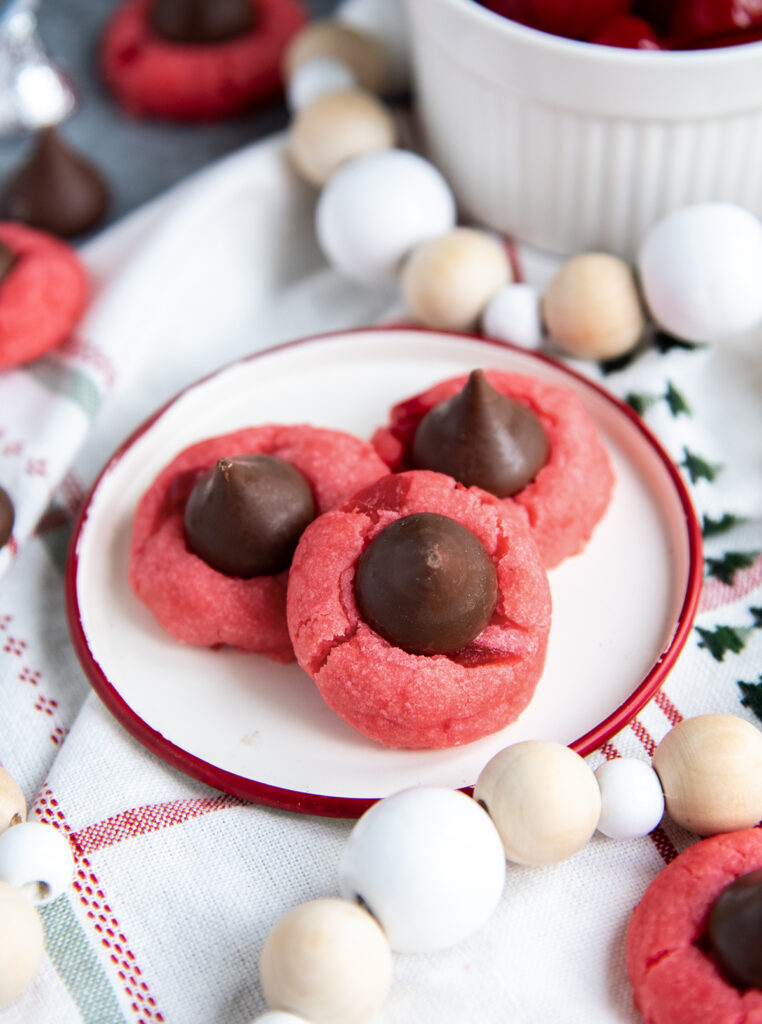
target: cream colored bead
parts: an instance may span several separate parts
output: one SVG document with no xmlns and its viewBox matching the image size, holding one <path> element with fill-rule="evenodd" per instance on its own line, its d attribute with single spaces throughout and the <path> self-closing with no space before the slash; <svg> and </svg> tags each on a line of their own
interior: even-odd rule
<svg viewBox="0 0 762 1024">
<path fill-rule="evenodd" d="M 289 149 L 292 160 L 299 173 L 314 186 L 322 187 L 339 167 L 351 158 L 391 148 L 395 141 L 395 123 L 385 107 L 371 94 L 357 89 L 325 94 L 298 113 L 293 122 L 289 139 Z"/>
<path fill-rule="evenodd" d="M 23 823 L 26 819 L 26 803 L 22 791 L 14 779 L 0 766 L 0 834 L 11 826 Z"/>
<path fill-rule="evenodd" d="M 260 962 L 260 976 L 265 995 L 273 1008 L 303 1016 L 316 1024 L 363 1024 L 379 1009 L 387 995 L 391 980 L 391 953 L 388 941 L 376 921 L 358 905 L 339 899 L 320 899 L 296 906 L 278 921 L 265 941 Z"/>
<path fill-rule="evenodd" d="M 404 265 L 401 281 L 402 290 L 407 309 L 411 316 L 428 327 L 457 330 L 474 328 L 482 311 L 492 297 L 512 279 L 510 265 L 503 246 L 488 234 L 474 229 L 457 228 L 446 235 L 424 242 L 414 250 Z"/>
<path fill-rule="evenodd" d="M 0 1008 L 6 1007 L 23 991 L 33 978 L 39 965 L 44 947 L 44 934 L 41 920 L 35 908 L 18 889 L 5 882 L 0 882 Z"/>
<path fill-rule="evenodd" d="M 624 354 L 636 345 L 644 329 L 644 316 L 633 273 L 629 265 L 618 257 L 602 253 L 587 253 L 570 259 L 560 269 L 551 281 L 543 297 L 543 313 L 547 329 L 553 340 L 561 349 L 573 356 L 585 359 L 608 359 Z"/>
<path fill-rule="evenodd" d="M 316 58 L 328 58 L 340 61 L 350 68 L 360 86 L 378 95 L 383 91 L 387 72 L 385 55 L 382 47 L 376 40 L 362 32 L 336 21 L 325 20 L 312 22 L 299 32 L 291 41 L 285 52 L 283 63 L 284 78 L 287 82 L 297 67 L 309 60 Z"/>
<path fill-rule="evenodd" d="M 762 732 L 743 719 L 726 714 L 707 714 L 685 720 L 672 729 L 655 749 L 652 765 L 661 779 L 668 814 L 678 825 L 703 836 L 753 827 L 762 819 Z"/>
<path fill-rule="evenodd" d="M 557 743 L 538 741 L 526 741 L 509 746 L 493 757 L 481 772 L 474 790 L 474 797 L 485 806 L 499 832 L 508 860 L 521 864 L 538 865 L 554 863 L 570 857 L 584 846 L 596 829 L 600 811 L 600 791 L 593 772 L 584 760 L 569 748 Z"/>
</svg>

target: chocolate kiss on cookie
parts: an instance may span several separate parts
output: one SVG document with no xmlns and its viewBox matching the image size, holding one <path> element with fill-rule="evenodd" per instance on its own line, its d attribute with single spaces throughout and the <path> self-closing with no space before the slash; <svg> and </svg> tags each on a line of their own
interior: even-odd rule
<svg viewBox="0 0 762 1024">
<path fill-rule="evenodd" d="M 547 461 L 548 453 L 547 439 L 540 420 L 527 406 L 504 396 L 491 387 L 482 369 L 471 373 L 462 392 L 432 408 L 419 424 L 412 444 L 412 461 L 415 466 L 447 474 L 467 486 L 477 486 L 501 498 L 515 494 L 528 484 Z"/>
<path fill-rule="evenodd" d="M 156 34 L 169 42 L 200 44 L 211 44 L 221 42 L 244 35 L 256 27 L 255 9 L 250 0 L 155 0 L 150 10 L 149 18 L 151 27 Z"/>
<path fill-rule="evenodd" d="M 198 480 L 190 494 L 185 508 L 184 521 L 187 546 L 214 569 L 231 576 L 247 578 L 278 573 L 288 568 L 300 536 L 316 514 L 314 499 L 309 483 L 294 466 L 274 456 L 252 454 L 219 459 L 215 467 Z"/>
<path fill-rule="evenodd" d="M 0 548 L 4 547 L 8 542 L 12 534 L 15 517 L 15 510 L 11 499 L 7 492 L 0 486 Z"/>
<path fill-rule="evenodd" d="M 28 160 L 7 183 L 0 199 L 0 211 L 4 217 L 22 222 L 36 228 L 64 238 L 75 236 L 88 231 L 102 219 L 108 206 L 109 192 L 103 176 L 93 165 L 65 144 L 53 129 L 46 129 L 41 134 L 37 144 Z"/>
<path fill-rule="evenodd" d="M 712 907 L 708 918 L 705 938 L 721 971 L 731 983 L 742 989 L 753 988 L 762 989 L 762 873 L 761 869 L 739 877 L 719 894 Z"/>
<path fill-rule="evenodd" d="M 478 636 L 490 621 L 497 599 L 498 589 L 496 572 L 492 559 L 479 539 L 459 522 L 438 513 L 415 513 L 396 520 L 380 532 L 359 557 L 355 581 L 355 595 L 362 616 L 372 629 L 394 646 L 415 654 L 443 654 L 458 651 Z"/>
</svg>

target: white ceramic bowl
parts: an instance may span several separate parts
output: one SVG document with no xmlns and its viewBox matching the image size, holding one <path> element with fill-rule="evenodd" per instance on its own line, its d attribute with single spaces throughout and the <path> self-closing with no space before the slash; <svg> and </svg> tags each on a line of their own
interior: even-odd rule
<svg viewBox="0 0 762 1024">
<path fill-rule="evenodd" d="M 449 180 L 466 215 L 539 247 L 564 254 L 600 248 L 632 258 L 648 226 L 679 205 L 707 200 L 723 200 L 739 204 L 762 216 L 762 42 L 711 50 L 684 52 L 634 51 L 567 40 L 514 23 L 469 0 L 406 0 L 411 26 L 416 97 L 427 152 Z"/>
</svg>

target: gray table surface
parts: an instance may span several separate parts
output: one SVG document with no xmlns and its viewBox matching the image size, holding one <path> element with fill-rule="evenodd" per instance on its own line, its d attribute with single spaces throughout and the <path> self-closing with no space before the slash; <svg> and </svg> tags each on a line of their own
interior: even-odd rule
<svg viewBox="0 0 762 1024">
<path fill-rule="evenodd" d="M 98 75 L 96 57 L 98 37 L 105 20 L 118 4 L 118 0 L 42 0 L 39 9 L 39 29 L 41 37 L 50 54 L 73 79 L 80 99 L 79 109 L 61 130 L 65 138 L 96 162 L 109 180 L 112 190 L 112 200 L 105 226 L 168 188 L 199 168 L 248 143 L 283 128 L 288 123 L 288 114 L 283 104 L 277 101 L 241 117 L 213 124 L 178 125 L 165 122 L 134 119 L 124 114 L 107 93 Z M 0 186 L 24 158 L 31 139 L 0 140 Z M 315 17 L 326 16 L 336 6 L 337 0 L 301 0 Z"/>
</svg>

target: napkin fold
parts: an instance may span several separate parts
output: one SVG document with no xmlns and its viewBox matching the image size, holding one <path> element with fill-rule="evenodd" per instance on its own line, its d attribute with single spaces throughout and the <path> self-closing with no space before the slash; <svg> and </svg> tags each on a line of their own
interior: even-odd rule
<svg viewBox="0 0 762 1024">
<path fill-rule="evenodd" d="M 168 1022 L 244 1024 L 266 1008 L 255 968 L 264 937 L 280 914 L 298 901 L 337 893 L 337 863 L 350 823 L 277 812 L 221 795 L 169 768 L 127 735 L 90 692 L 68 640 L 60 572 L 72 518 L 104 460 L 132 429 L 178 389 L 227 361 L 292 337 L 380 321 L 400 313 L 395 291 L 356 286 L 326 269 L 311 231 L 314 196 L 288 171 L 279 137 L 227 158 L 109 231 L 82 251 L 97 283 L 93 303 L 75 338 L 54 354 L 0 378 L 0 483 L 13 495 L 18 512 L 13 565 L 8 550 L 0 564 L 0 693 L 4 712 L 0 760 L 21 784 L 36 817 L 66 832 L 78 857 L 72 890 L 43 911 L 48 952 L 34 982 L 2 1016 L 3 1022 Z M 758 335 L 721 346 L 688 347 L 663 337 L 619 365 L 574 364 L 637 410 L 679 466 L 704 528 L 707 572 L 695 629 L 665 686 L 633 723 L 590 758 L 591 764 L 619 755 L 647 759 L 667 729 L 688 715 L 719 710 L 762 719 L 762 430 L 762 351 Z M 503 1024 L 636 1022 L 623 961 L 625 927 L 632 908 L 660 867 L 695 839 L 666 820 L 651 837 L 620 845 L 596 836 L 580 854 L 556 868 L 510 868 L 505 895 L 493 919 L 464 945 L 437 955 L 395 957 L 395 984 L 378 1024 Z M 541 286 L 557 262 L 520 247 L 517 253 L 525 278 Z M 613 596 L 626 581 L 611 580 Z"/>
</svg>

